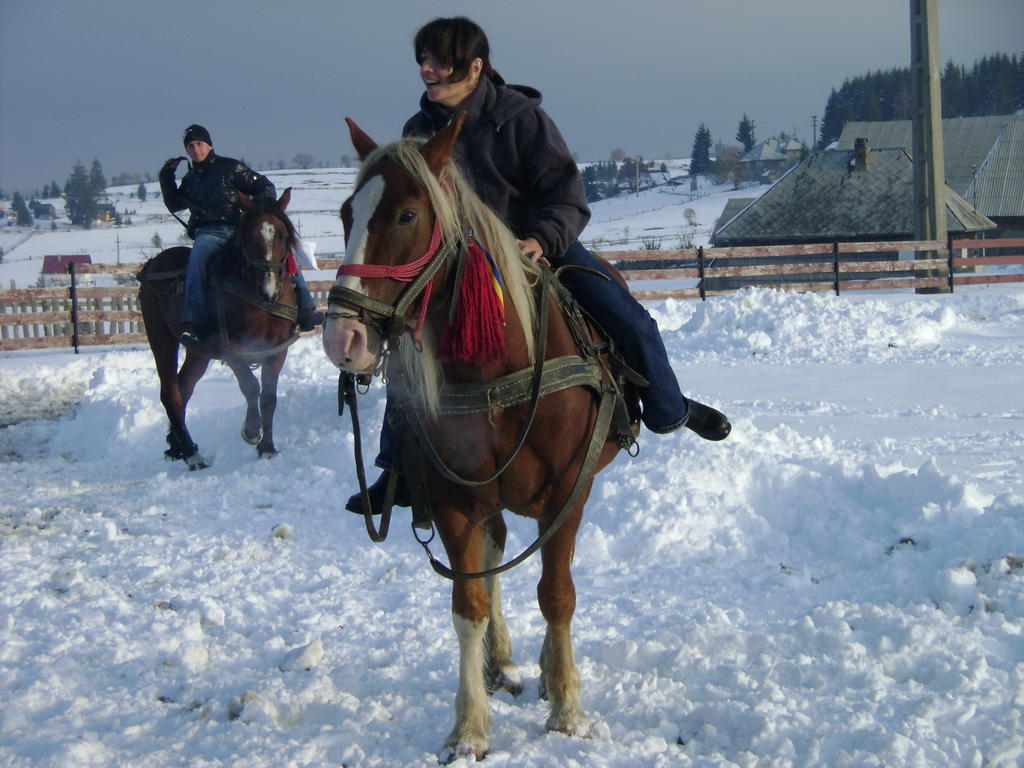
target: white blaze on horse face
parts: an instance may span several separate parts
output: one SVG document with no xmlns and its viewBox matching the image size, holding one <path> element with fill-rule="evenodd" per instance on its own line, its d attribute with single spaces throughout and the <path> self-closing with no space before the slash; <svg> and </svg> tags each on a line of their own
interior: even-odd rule
<svg viewBox="0 0 1024 768">
<path fill-rule="evenodd" d="M 322 335 L 323 346 L 329 359 L 343 369 L 352 372 L 363 372 L 372 370 L 376 362 L 376 350 L 371 350 L 368 345 L 368 332 L 366 326 L 348 310 L 336 316 L 329 311 Z M 367 181 L 351 199 L 352 223 L 346 248 L 345 265 L 365 263 L 369 224 L 380 202 L 385 186 L 384 181 L 379 175 Z M 335 284 L 363 294 L 362 281 L 357 275 L 341 275 Z"/>
<path fill-rule="evenodd" d="M 369 230 L 369 224 L 384 192 L 385 183 L 381 176 L 375 176 L 366 182 L 352 199 L 352 225 L 346 249 L 345 264 L 365 264 L 365 251 Z M 346 275 L 339 278 L 338 283 L 344 287 L 362 292 L 360 278 L 356 276 Z"/>
<path fill-rule="evenodd" d="M 276 234 L 276 230 L 273 224 L 268 221 L 264 221 L 260 227 L 260 231 L 263 238 L 266 250 L 264 256 L 265 261 L 270 265 L 273 261 L 273 245 Z M 264 291 L 267 298 L 272 300 L 276 297 L 278 289 L 277 281 L 277 277 L 274 272 L 268 271 L 264 283 Z"/>
</svg>

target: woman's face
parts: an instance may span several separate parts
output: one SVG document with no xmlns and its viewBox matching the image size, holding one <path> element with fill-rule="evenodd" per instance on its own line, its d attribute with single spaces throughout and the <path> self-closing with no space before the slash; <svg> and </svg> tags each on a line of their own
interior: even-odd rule
<svg viewBox="0 0 1024 768">
<path fill-rule="evenodd" d="M 461 80 L 456 82 L 448 81 L 454 68 L 444 66 L 433 53 L 426 51 L 420 57 L 420 75 L 426 87 L 428 99 L 453 109 L 459 106 L 475 89 L 478 84 L 483 65 L 481 58 L 474 59 L 470 66 L 468 76 Z"/>
</svg>

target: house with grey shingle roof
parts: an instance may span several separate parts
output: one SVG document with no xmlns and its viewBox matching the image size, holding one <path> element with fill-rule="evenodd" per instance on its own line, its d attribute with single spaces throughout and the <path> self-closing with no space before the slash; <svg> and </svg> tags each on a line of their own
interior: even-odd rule
<svg viewBox="0 0 1024 768">
<path fill-rule="evenodd" d="M 1013 115 L 942 119 L 945 175 L 948 186 L 976 209 L 996 223 L 997 229 L 989 233 L 988 237 L 1024 237 L 1024 114 Z M 838 149 L 852 151 L 856 138 L 866 138 L 872 147 L 900 147 L 912 152 L 912 123 L 906 121 L 852 122 L 846 124 L 837 144 Z"/>
<path fill-rule="evenodd" d="M 775 180 L 783 173 L 795 165 L 800 160 L 804 147 L 800 142 L 792 138 L 784 139 L 772 137 L 758 144 L 739 159 L 746 169 L 746 176 L 749 180 L 765 183 Z"/>
<path fill-rule="evenodd" d="M 907 152 L 901 148 L 872 150 L 864 140 L 853 150 L 829 150 L 814 152 L 780 179 L 759 198 L 748 203 L 727 204 L 711 238 L 714 247 L 816 243 L 914 240 L 913 193 L 913 163 Z M 962 238 L 995 228 L 995 223 L 977 211 L 947 186 L 945 190 L 947 228 L 950 234 Z M 734 264 L 814 263 L 822 260 L 820 256 L 771 256 L 729 260 Z M 753 283 L 764 282 L 764 278 L 726 277 L 708 283 L 708 290 L 729 289 Z M 829 274 L 811 274 L 800 276 L 780 276 L 772 282 L 803 282 L 829 279 Z M 899 258 L 898 252 L 858 254 L 856 261 L 890 261 Z"/>
<path fill-rule="evenodd" d="M 913 168 L 910 156 L 903 148 L 871 150 L 866 143 L 861 150 L 829 150 L 814 152 L 784 176 L 755 201 L 726 221 L 724 215 L 712 237 L 712 245 L 719 246 L 840 242 L 863 242 L 913 239 Z M 947 186 L 946 191 L 947 231 L 958 236 L 993 229 L 995 224 L 977 211 Z"/>
</svg>

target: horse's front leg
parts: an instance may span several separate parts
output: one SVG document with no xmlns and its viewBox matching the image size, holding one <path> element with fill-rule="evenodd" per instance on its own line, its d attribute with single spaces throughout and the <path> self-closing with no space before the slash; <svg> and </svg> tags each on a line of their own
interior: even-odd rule
<svg viewBox="0 0 1024 768">
<path fill-rule="evenodd" d="M 259 401 L 260 391 L 260 385 L 258 380 L 247 363 L 237 360 L 227 360 L 228 364 L 235 376 L 241 392 L 246 401 L 246 414 L 241 433 L 243 439 L 247 444 L 255 445 L 263 438 L 263 432 L 261 422 Z"/>
<path fill-rule="evenodd" d="M 287 356 L 287 350 L 284 350 L 264 360 L 261 370 L 260 412 L 262 429 L 262 437 L 257 446 L 258 455 L 262 458 L 278 454 L 273 442 L 273 424 L 277 403 L 277 391 L 280 374 Z"/>
<path fill-rule="evenodd" d="M 455 705 L 455 724 L 444 745 L 441 761 L 449 762 L 461 756 L 472 754 L 478 759 L 483 759 L 489 746 L 490 726 L 489 702 L 484 681 L 484 641 L 487 628 L 489 608 L 488 594 L 482 579 L 455 580 L 452 593 L 452 617 L 459 644 L 459 679 Z M 481 528 L 471 523 L 459 512 L 441 508 L 439 504 L 435 509 L 435 518 L 453 569 L 457 571 L 470 572 L 480 570 L 484 562 L 484 543 Z"/>
<path fill-rule="evenodd" d="M 576 601 L 575 589 L 571 573 L 571 563 L 576 533 L 582 512 L 582 505 L 564 524 L 562 528 L 542 547 L 542 574 L 537 590 L 540 609 L 547 623 L 547 629 L 541 653 L 541 693 L 550 700 L 551 711 L 546 725 L 547 729 L 578 736 L 588 736 L 590 729 L 590 722 L 583 710 L 580 698 L 580 683 L 574 655 L 571 627 Z"/>
<path fill-rule="evenodd" d="M 485 683 L 488 691 L 506 690 L 514 696 L 521 695 L 523 688 L 522 678 L 518 668 L 511 660 L 512 646 L 509 632 L 502 611 L 499 576 L 485 577 L 485 586 L 489 600 L 489 617 L 485 639 Z M 485 570 L 500 566 L 503 556 L 507 529 L 501 515 L 496 515 L 487 521 L 485 533 Z"/>
</svg>

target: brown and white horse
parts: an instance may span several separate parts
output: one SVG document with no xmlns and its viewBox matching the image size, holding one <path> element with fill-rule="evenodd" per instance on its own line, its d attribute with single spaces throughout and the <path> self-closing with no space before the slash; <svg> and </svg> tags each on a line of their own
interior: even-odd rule
<svg viewBox="0 0 1024 768">
<path fill-rule="evenodd" d="M 545 359 L 574 354 L 579 349 L 550 292 L 540 294 L 539 268 L 521 256 L 513 235 L 476 195 L 450 159 L 461 124 L 460 118 L 423 144 L 409 138 L 379 147 L 350 120 L 351 139 L 363 163 L 354 191 L 340 209 L 346 236 L 346 259 L 330 298 L 323 338 L 326 355 L 342 370 L 359 375 L 380 370 L 386 347 L 398 347 L 387 366 L 392 391 L 408 418 L 416 418 L 442 464 L 471 481 L 468 485 L 455 482 L 426 458 L 420 463 L 425 495 L 453 570 L 465 574 L 492 568 L 501 562 L 506 536 L 503 509 L 534 519 L 543 532 L 561 511 L 562 526 L 541 546 L 542 572 L 536 593 L 547 627 L 541 655 L 541 689 L 551 701 L 547 729 L 586 736 L 591 726 L 582 708 L 570 626 L 577 600 L 570 568 L 577 531 L 595 470 L 605 467 L 621 448 L 617 440 L 598 433 L 595 452 L 588 441 L 598 422 L 598 400 L 590 389 L 574 385 L 540 397 L 522 448 L 500 476 L 482 485 L 514 451 L 530 408 L 526 403 L 453 416 L 437 406 L 448 387 L 491 381 L 532 366 L 535 350 L 545 349 Z M 466 753 L 482 757 L 489 746 L 490 720 L 487 691 L 503 687 L 518 695 L 522 688 L 501 606 L 497 574 L 453 581 L 452 620 L 459 640 L 460 664 L 454 727 L 444 745 L 448 761 Z M 466 271 L 467 240 L 478 240 L 492 256 L 509 306 L 498 332 L 503 354 L 486 354 L 483 363 L 444 355 L 445 337 L 451 334 L 453 285 Z M 567 516 L 562 508 L 571 495 L 589 447 L 593 466 Z M 546 338 L 537 340 L 538 300 L 550 303 Z M 430 281 L 415 281 L 442 259 Z"/>
</svg>

